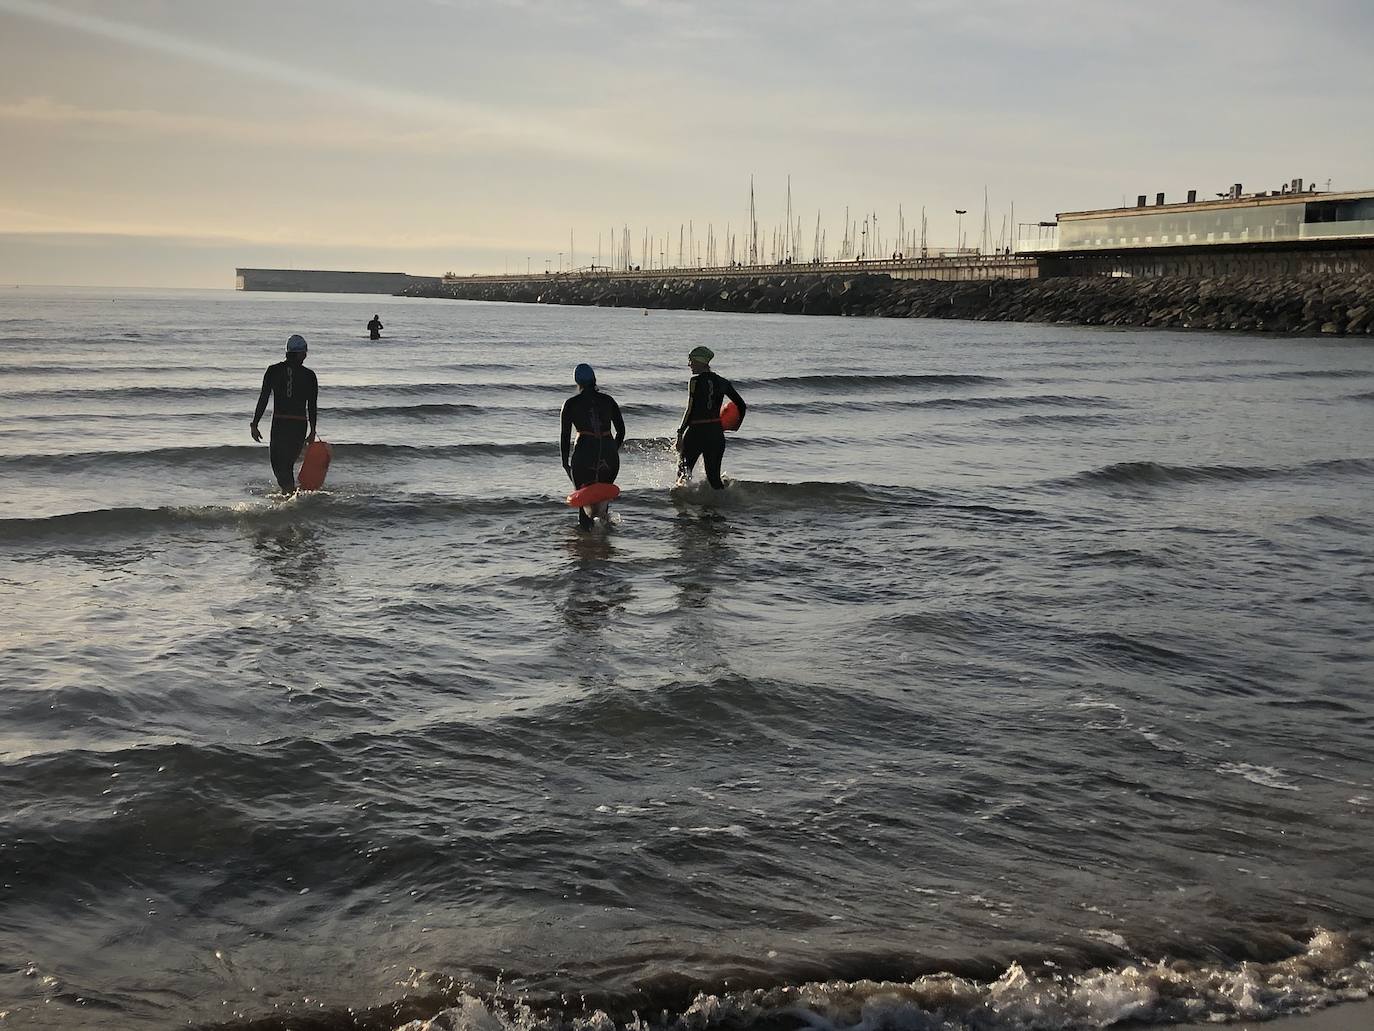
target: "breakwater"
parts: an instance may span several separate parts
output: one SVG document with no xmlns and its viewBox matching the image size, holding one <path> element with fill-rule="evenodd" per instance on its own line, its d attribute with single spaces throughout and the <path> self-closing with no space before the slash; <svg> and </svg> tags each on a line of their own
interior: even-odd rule
<svg viewBox="0 0 1374 1031">
<path fill-rule="evenodd" d="M 1374 331 L 1374 275 L 1305 275 L 1282 278 L 1258 276 L 1112 278 L 1099 276 L 963 282 L 895 279 L 885 274 L 797 274 L 750 277 L 656 277 L 651 279 L 575 275 L 505 280 L 448 280 L 409 287 L 405 295 L 491 301 L 709 311 L 1013 321 L 1332 335 L 1367 335 Z"/>
<path fill-rule="evenodd" d="M 243 291 L 335 293 L 356 294 L 382 294 L 395 295 L 415 286 L 431 286 L 440 282 L 439 277 L 412 276 L 406 273 L 354 271 L 276 269 L 236 268 L 236 289 Z"/>
</svg>

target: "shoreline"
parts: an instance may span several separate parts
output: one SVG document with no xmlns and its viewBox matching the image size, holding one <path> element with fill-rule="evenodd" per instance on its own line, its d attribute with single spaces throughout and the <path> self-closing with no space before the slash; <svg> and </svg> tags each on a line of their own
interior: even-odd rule
<svg viewBox="0 0 1374 1031">
<path fill-rule="evenodd" d="M 1216 1031 L 1221 1028 L 1227 1031 L 1366 1031 L 1374 1027 L 1374 998 L 1355 1001 L 1338 1003 L 1310 1013 L 1225 1023 L 1208 1022 L 1165 1025 L 1166 1031 Z"/>
<path fill-rule="evenodd" d="M 566 277 L 534 282 L 478 282 L 455 280 L 407 289 L 401 296 L 448 299 L 673 310 L 901 318 L 936 318 L 1119 327 L 1222 330 L 1289 335 L 1367 338 L 1374 333 L 1374 274 L 1300 275 L 1284 278 L 1249 276 L 1115 278 L 1094 276 L 968 281 L 906 280 L 875 273 L 823 274 L 801 273 L 731 278 L 682 276 L 649 280 L 608 277 Z"/>
</svg>

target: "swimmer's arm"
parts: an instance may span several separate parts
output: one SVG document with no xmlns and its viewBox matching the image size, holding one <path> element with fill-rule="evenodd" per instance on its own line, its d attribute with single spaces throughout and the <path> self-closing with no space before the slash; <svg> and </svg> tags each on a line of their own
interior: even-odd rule
<svg viewBox="0 0 1374 1031">
<path fill-rule="evenodd" d="M 271 393 L 272 388 L 271 377 L 271 371 L 270 367 L 264 375 L 261 391 L 251 425 L 255 426 L 259 423 L 265 411 L 267 403 Z"/>
<path fill-rule="evenodd" d="M 619 405 L 611 398 L 611 419 L 615 433 L 614 443 L 618 450 L 622 445 L 626 435 L 626 429 Z"/>
<path fill-rule="evenodd" d="M 567 402 L 565 402 L 561 411 L 560 449 L 562 465 L 566 472 L 570 470 L 570 446 L 572 422 Z"/>
<path fill-rule="evenodd" d="M 684 433 L 688 426 L 693 408 L 694 396 L 698 380 L 698 376 L 694 376 L 689 380 L 688 397 L 687 404 L 677 431 L 679 438 Z"/>
<path fill-rule="evenodd" d="M 307 398 L 307 411 L 309 423 L 309 429 L 308 440 L 312 442 L 315 438 L 318 412 L 318 380 L 312 374 L 310 392 Z"/>
</svg>

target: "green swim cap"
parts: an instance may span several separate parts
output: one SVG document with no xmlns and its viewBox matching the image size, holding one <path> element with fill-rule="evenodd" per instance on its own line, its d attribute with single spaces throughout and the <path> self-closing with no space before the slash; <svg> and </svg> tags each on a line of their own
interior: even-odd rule
<svg viewBox="0 0 1374 1031">
<path fill-rule="evenodd" d="M 697 346 L 689 352 L 688 358 L 698 360 L 708 363 L 714 358 L 714 352 L 705 346 Z"/>
</svg>

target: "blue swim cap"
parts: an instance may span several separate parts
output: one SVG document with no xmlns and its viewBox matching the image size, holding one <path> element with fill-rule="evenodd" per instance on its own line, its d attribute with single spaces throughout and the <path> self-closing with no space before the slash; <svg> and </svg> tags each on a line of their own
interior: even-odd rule
<svg viewBox="0 0 1374 1031">
<path fill-rule="evenodd" d="M 596 382 L 596 378 L 594 370 L 589 364 L 581 363 L 576 366 L 574 373 L 574 380 L 577 385 L 591 385 Z"/>
<path fill-rule="evenodd" d="M 307 345 L 305 340 L 300 334 L 294 334 L 288 338 L 286 346 L 287 353 L 303 352 L 307 352 Z"/>
</svg>

